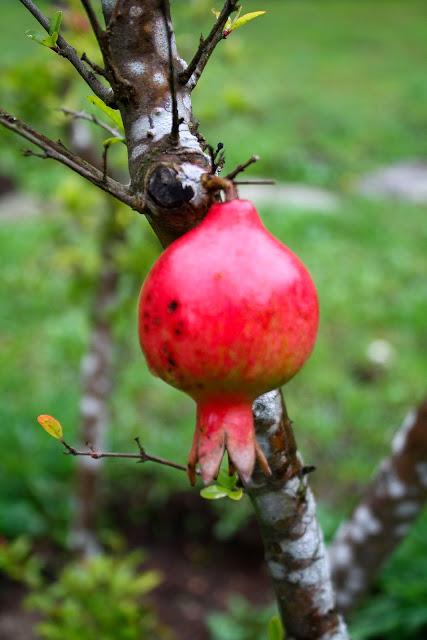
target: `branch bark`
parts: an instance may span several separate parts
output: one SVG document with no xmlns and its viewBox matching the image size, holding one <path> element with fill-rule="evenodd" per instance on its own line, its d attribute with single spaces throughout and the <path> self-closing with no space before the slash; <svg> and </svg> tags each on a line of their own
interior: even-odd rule
<svg viewBox="0 0 427 640">
<path fill-rule="evenodd" d="M 88 67 L 86 67 L 74 48 L 59 34 L 57 41 L 57 46 L 52 50 L 68 60 L 74 67 L 78 73 L 95 94 L 109 106 L 114 106 L 114 95 L 111 87 L 106 87 Z M 49 32 L 50 21 L 31 0 L 19 0 L 47 32 Z"/>
<path fill-rule="evenodd" d="M 384 460 L 361 501 L 355 509 L 347 522 L 340 527 L 330 548 L 330 553 L 333 577 L 337 592 L 337 603 L 340 610 L 345 613 L 355 608 L 362 597 L 369 589 L 384 563 L 408 532 L 427 500 L 427 398 L 413 411 L 408 414 L 393 440 L 393 454 Z"/>
<path fill-rule="evenodd" d="M 0 123 L 7 128 L 39 147 L 44 153 L 43 157 L 53 159 L 68 167 L 102 190 L 108 193 L 127 205 L 140 213 L 144 213 L 144 204 L 140 197 L 132 194 L 127 187 L 116 181 L 108 177 L 104 178 L 102 172 L 86 161 L 66 148 L 60 141 L 56 142 L 38 132 L 22 121 L 8 113 L 0 109 Z"/>
<path fill-rule="evenodd" d="M 117 0 L 113 8 L 110 3 L 104 1 L 104 12 L 107 16 L 106 38 L 108 42 L 108 57 L 113 87 L 122 116 L 127 140 L 132 192 L 146 200 L 147 217 L 164 246 L 196 225 L 205 215 L 212 201 L 210 193 L 205 190 L 201 182 L 201 175 L 210 172 L 210 159 L 193 117 L 190 93 L 188 86 L 176 84 L 176 104 L 180 123 L 177 138 L 171 134 L 174 120 L 170 78 L 171 72 L 178 73 L 186 67 L 185 62 L 178 56 L 170 15 L 169 3 L 164 0 L 135 0 L 131 3 L 123 0 Z"/>
<path fill-rule="evenodd" d="M 253 408 L 257 436 L 273 474 L 267 478 L 258 467 L 255 472 L 250 483 L 245 487 L 253 504 L 260 527 L 265 549 L 266 560 L 273 582 L 281 615 L 286 631 L 286 637 L 295 640 L 345 640 L 349 638 L 343 618 L 337 613 L 329 566 L 329 561 L 320 527 L 317 521 L 315 499 L 308 485 L 302 462 L 297 450 L 291 422 L 288 417 L 281 392 L 277 390 L 265 394 L 256 400 Z"/>
</svg>

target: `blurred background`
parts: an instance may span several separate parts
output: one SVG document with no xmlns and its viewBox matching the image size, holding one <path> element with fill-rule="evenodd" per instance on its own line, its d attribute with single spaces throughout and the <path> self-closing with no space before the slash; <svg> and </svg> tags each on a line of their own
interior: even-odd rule
<svg viewBox="0 0 427 640">
<path fill-rule="evenodd" d="M 117 460 L 86 465 L 63 455 L 61 445 L 47 437 L 35 421 L 38 413 L 54 414 L 63 424 L 67 441 L 73 444 L 87 440 L 111 450 L 132 451 L 138 435 L 148 453 L 185 463 L 196 415 L 191 401 L 149 374 L 137 342 L 136 306 L 140 285 L 161 248 L 146 221 L 52 161 L 21 155 L 27 144 L 4 129 L 0 131 L 0 359 L 0 637 L 4 640 L 95 640 L 153 638 L 207 640 L 262 640 L 275 609 L 272 590 L 264 567 L 260 540 L 248 499 L 207 501 L 189 486 L 184 473 L 156 465 Z M 262 159 L 246 175 L 276 179 L 276 187 L 253 187 L 241 193 L 257 202 L 266 226 L 306 262 L 317 284 L 321 303 L 321 327 L 316 350 L 301 374 L 286 386 L 285 394 L 304 462 L 318 467 L 311 480 L 318 499 L 320 518 L 328 539 L 353 507 L 381 459 L 389 453 L 392 435 L 408 410 L 422 399 L 426 385 L 427 111 L 427 4 L 422 0 L 244 0 L 243 11 L 268 10 L 266 15 L 230 36 L 219 46 L 194 95 L 194 111 L 210 144 L 225 144 L 226 167 L 232 168 L 256 152 Z M 0 105 L 52 137 L 59 138 L 100 166 L 104 140 L 111 135 L 88 122 L 62 113 L 60 108 L 87 112 L 116 125 L 87 99 L 89 92 L 68 63 L 25 35 L 39 26 L 17 0 L 2 0 Z M 371 593 L 351 620 L 353 638 L 414 640 L 427 637 L 427 516 L 424 512 L 385 568 Z M 172 0 L 180 53 L 187 60 L 212 22 L 212 0 Z M 82 52 L 100 63 L 94 42 L 77 0 L 38 3 L 50 17 L 58 7 L 64 11 L 63 34 Z M 110 173 L 127 181 L 125 146 L 118 142 L 109 151 Z"/>
</svg>

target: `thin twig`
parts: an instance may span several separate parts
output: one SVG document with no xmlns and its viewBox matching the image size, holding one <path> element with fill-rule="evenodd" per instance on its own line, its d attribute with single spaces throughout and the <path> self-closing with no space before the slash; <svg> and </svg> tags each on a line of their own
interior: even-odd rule
<svg viewBox="0 0 427 640">
<path fill-rule="evenodd" d="M 81 0 L 81 3 L 86 13 L 99 46 L 100 50 L 103 51 L 104 44 L 103 41 L 103 35 L 104 33 L 100 25 L 96 15 L 91 4 L 90 0 Z"/>
<path fill-rule="evenodd" d="M 270 179 L 266 179 L 264 180 L 252 180 L 238 181 L 234 181 L 234 184 L 239 185 L 275 185 L 277 181 Z"/>
<path fill-rule="evenodd" d="M 260 157 L 257 155 L 253 155 L 244 163 L 237 166 L 235 169 L 225 176 L 225 178 L 229 180 L 233 180 L 239 173 L 243 172 L 250 166 L 258 161 L 259 161 Z"/>
<path fill-rule="evenodd" d="M 140 213 L 144 213 L 144 204 L 141 198 L 133 195 L 126 186 L 110 178 L 103 179 L 103 175 L 101 171 L 77 155 L 70 151 L 59 141 L 57 142 L 52 140 L 28 126 L 27 124 L 4 111 L 0 110 L 0 124 L 4 126 L 42 149 L 47 157 L 55 160 L 63 164 L 77 173 L 99 188 L 108 193 Z"/>
<path fill-rule="evenodd" d="M 176 143 L 179 139 L 179 128 L 180 122 L 178 108 L 176 86 L 176 75 L 173 56 L 172 45 L 173 32 L 172 31 L 168 16 L 167 0 L 162 0 L 162 10 L 165 28 L 167 35 L 168 51 L 169 73 L 169 83 L 172 106 L 172 125 L 170 135 L 171 141 Z"/>
<path fill-rule="evenodd" d="M 85 66 L 74 48 L 59 34 L 56 45 L 52 50 L 68 60 L 97 96 L 110 106 L 114 106 L 114 94 L 112 88 L 104 86 L 93 72 Z M 49 19 L 45 16 L 31 0 L 19 0 L 35 18 L 44 29 L 49 32 L 50 23 Z"/>
<path fill-rule="evenodd" d="M 221 142 L 219 142 L 215 150 L 211 145 L 207 145 L 207 149 L 211 160 L 211 170 L 212 174 L 217 174 L 223 165 L 224 158 L 224 154 L 222 151 L 225 145 Z"/>
<path fill-rule="evenodd" d="M 95 63 L 90 59 L 89 58 L 85 52 L 81 55 L 81 60 L 87 63 L 96 74 L 101 76 L 105 78 L 107 77 L 106 70 Z"/>
<path fill-rule="evenodd" d="M 103 121 L 98 119 L 95 115 L 90 114 L 84 111 L 76 111 L 66 108 L 61 108 L 58 110 L 73 119 L 79 119 L 88 121 L 100 127 L 115 137 L 123 137 L 120 131 L 116 128 L 112 127 Z"/>
<path fill-rule="evenodd" d="M 195 87 L 209 59 L 218 43 L 224 38 L 224 27 L 230 15 L 238 9 L 238 0 L 226 0 L 222 10 L 206 39 L 201 36 L 199 46 L 193 58 L 185 70 L 180 73 L 178 77 L 180 84 L 185 85 L 191 81 L 191 90 Z"/>
<path fill-rule="evenodd" d="M 135 438 L 139 451 L 138 453 L 131 453 L 111 452 L 97 451 L 90 447 L 86 451 L 79 450 L 69 444 L 63 440 L 60 441 L 69 455 L 76 456 L 82 456 L 89 457 L 93 459 L 109 458 L 128 459 L 135 459 L 142 463 L 149 462 L 153 462 L 179 470 L 186 472 L 188 467 L 160 457 L 148 455 L 140 442 L 139 438 Z"/>
<path fill-rule="evenodd" d="M 103 179 L 103 183 L 107 180 L 108 162 L 108 152 L 112 143 L 108 142 L 103 144 L 104 145 L 102 157 Z"/>
</svg>

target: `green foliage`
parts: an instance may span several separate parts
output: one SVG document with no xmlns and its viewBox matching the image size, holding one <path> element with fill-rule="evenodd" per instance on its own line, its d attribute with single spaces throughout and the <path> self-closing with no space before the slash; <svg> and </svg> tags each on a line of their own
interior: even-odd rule
<svg viewBox="0 0 427 640">
<path fill-rule="evenodd" d="M 105 104 L 101 99 L 96 96 L 90 95 L 92 96 L 88 96 L 88 101 L 93 105 L 113 123 L 117 128 L 120 132 L 124 133 L 124 128 L 123 123 L 120 112 L 117 110 L 115 110 Z"/>
<path fill-rule="evenodd" d="M 215 500 L 227 497 L 234 501 L 240 501 L 244 494 L 243 488 L 237 485 L 239 479 L 236 473 L 230 476 L 227 470 L 221 468 L 216 482 L 202 489 L 200 492 L 201 497 L 210 500 Z"/>
<path fill-rule="evenodd" d="M 36 588 L 40 586 L 42 581 L 41 570 L 42 564 L 39 558 L 32 553 L 30 540 L 27 537 L 21 536 L 10 542 L 4 539 L 0 539 L 0 575 L 3 573 L 10 578 L 15 581 L 23 583 L 30 588 Z"/>
<path fill-rule="evenodd" d="M 265 608 L 258 608 L 254 606 L 241 596 L 235 595 L 229 599 L 228 610 L 224 613 L 214 613 L 208 616 L 207 623 L 210 634 L 210 640 L 266 640 L 267 637 L 279 640 L 281 636 L 277 634 L 277 624 L 275 624 L 275 630 L 276 636 L 268 636 L 270 633 L 269 627 L 272 617 L 275 612 L 275 606 L 269 606 Z"/>
<path fill-rule="evenodd" d="M 55 49 L 59 35 L 63 15 L 62 11 L 57 11 L 54 16 L 50 22 L 49 31 L 48 36 L 32 30 L 28 30 L 26 33 L 27 37 L 37 42 L 42 45 L 52 49 Z"/>
<path fill-rule="evenodd" d="M 268 640 L 285 640 L 285 636 L 283 626 L 279 617 L 276 615 L 271 618 L 268 625 Z"/>
<path fill-rule="evenodd" d="M 242 7 L 240 6 L 235 16 L 228 19 L 225 25 L 224 32 L 224 36 L 240 28 L 255 19 L 265 14 L 265 11 L 256 11 L 241 15 Z M 220 15 L 220 11 L 213 9 L 212 8 L 212 12 L 218 20 Z"/>
<path fill-rule="evenodd" d="M 92 640 L 96 637 L 105 640 L 141 640 L 155 637 L 161 639 L 170 637 L 159 624 L 147 597 L 160 581 L 159 575 L 153 571 L 140 572 L 139 568 L 142 558 L 141 553 L 131 553 L 120 557 L 100 555 L 83 562 L 75 562 L 66 566 L 59 576 L 57 582 L 40 589 L 28 597 L 26 606 L 42 615 L 43 621 L 36 626 L 39 637 L 44 640 Z"/>
</svg>

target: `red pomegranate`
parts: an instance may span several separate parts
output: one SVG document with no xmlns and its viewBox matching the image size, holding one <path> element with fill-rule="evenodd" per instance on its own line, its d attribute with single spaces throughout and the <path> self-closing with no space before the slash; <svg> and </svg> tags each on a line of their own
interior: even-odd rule
<svg viewBox="0 0 427 640">
<path fill-rule="evenodd" d="M 318 325 L 318 304 L 315 286 L 305 266 L 292 252 L 265 229 L 254 206 L 248 201 L 235 199 L 225 203 L 214 204 L 201 224 L 170 245 L 154 264 L 142 287 L 139 304 L 139 331 L 140 343 L 151 371 L 168 383 L 190 395 L 197 403 L 197 422 L 188 464 L 190 480 L 194 483 L 197 462 L 205 484 L 216 477 L 225 449 L 233 466 L 246 482 L 251 477 L 256 457 L 268 469 L 265 459 L 256 443 L 251 405 L 258 395 L 282 385 L 296 374 L 313 349 Z"/>
</svg>

